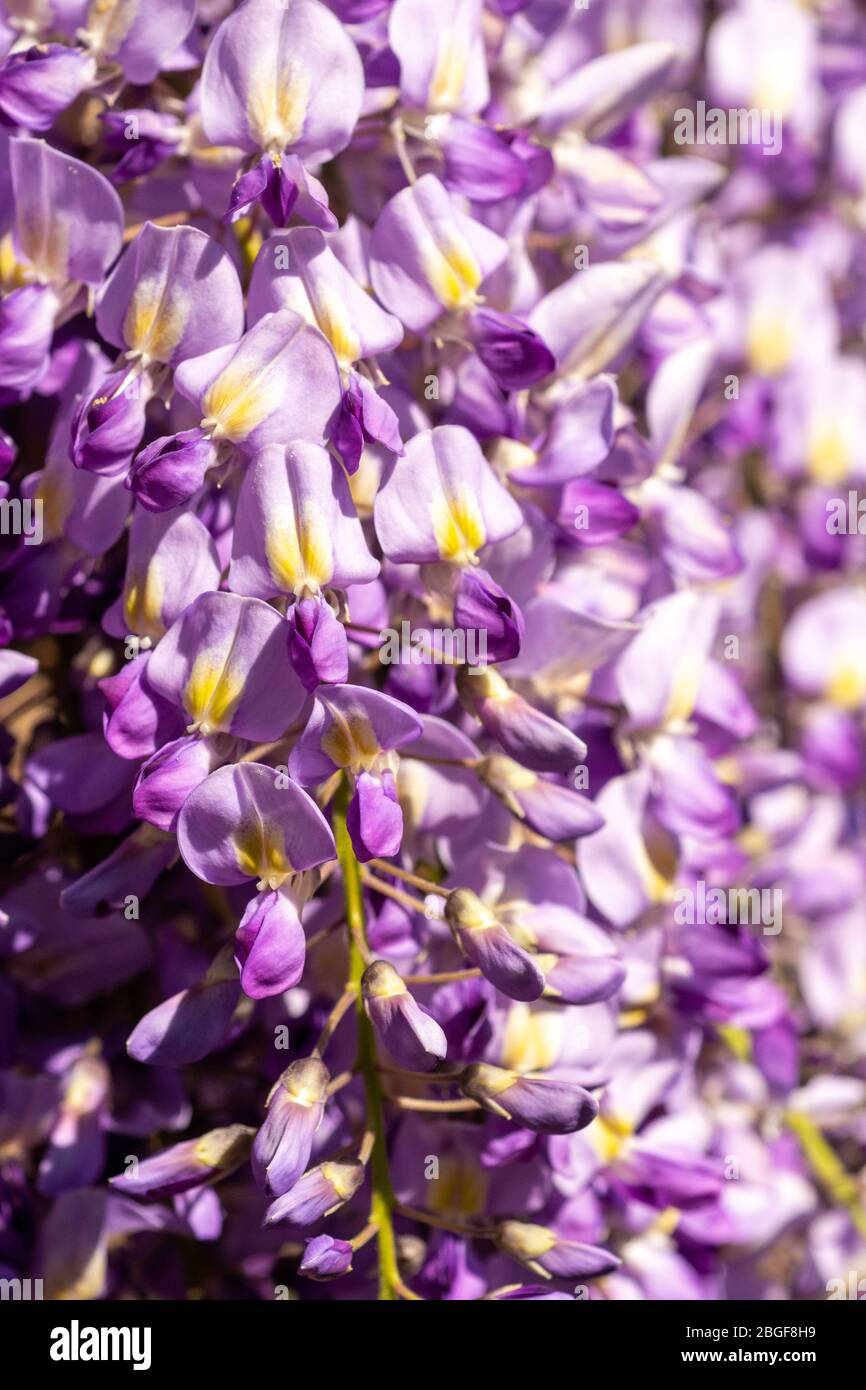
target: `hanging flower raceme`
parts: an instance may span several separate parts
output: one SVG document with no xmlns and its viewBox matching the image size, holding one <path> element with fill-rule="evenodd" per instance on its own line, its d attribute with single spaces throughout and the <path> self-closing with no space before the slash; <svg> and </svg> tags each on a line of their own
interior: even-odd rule
<svg viewBox="0 0 866 1390">
<path fill-rule="evenodd" d="M 9 0 L 0 5 L 0 1002 L 0 1259 L 9 1282 L 39 1276 L 47 1298 L 358 1301 L 800 1301 L 857 1295 L 847 1275 L 866 1264 L 862 1192 L 866 732 L 863 273 L 866 88 L 858 7 L 777 0 L 595 6 L 516 0 Z"/>
</svg>

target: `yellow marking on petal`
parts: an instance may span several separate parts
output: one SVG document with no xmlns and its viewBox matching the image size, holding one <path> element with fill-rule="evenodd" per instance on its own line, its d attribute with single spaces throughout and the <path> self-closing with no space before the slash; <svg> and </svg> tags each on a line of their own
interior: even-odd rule
<svg viewBox="0 0 866 1390">
<path fill-rule="evenodd" d="M 439 1158 L 439 1176 L 429 1181 L 429 1208 L 435 1213 L 443 1217 L 452 1216 L 474 1217 L 481 1214 L 484 1210 L 488 1192 L 489 1180 L 473 1155 L 448 1154 Z"/>
<path fill-rule="evenodd" d="M 12 232 L 8 232 L 0 240 L 0 287 L 3 291 L 7 292 L 33 282 L 36 277 L 32 268 L 18 259 L 16 255 Z"/>
<path fill-rule="evenodd" d="M 161 617 L 164 587 L 155 561 L 150 561 L 143 575 L 129 574 L 124 587 L 123 602 L 124 619 L 129 633 L 151 638 L 155 642 L 163 636 L 166 630 Z"/>
<path fill-rule="evenodd" d="M 745 1029 L 737 1025 L 729 1024 L 718 1024 L 716 1030 L 718 1034 L 738 1060 L 745 1062 L 751 1061 L 752 1053 L 752 1041 L 750 1033 Z"/>
<path fill-rule="evenodd" d="M 203 427 L 210 430 L 214 440 L 225 439 L 235 443 L 242 441 L 277 408 L 282 396 L 282 389 L 277 373 L 267 368 L 254 376 L 244 372 L 233 363 L 229 363 L 210 386 L 203 400 Z"/>
<path fill-rule="evenodd" d="M 139 6 L 139 0 L 93 0 L 88 9 L 85 27 L 91 49 L 102 52 L 114 52 L 129 32 L 135 19 Z"/>
<path fill-rule="evenodd" d="M 846 711 L 859 708 L 866 699 L 866 656 L 859 655 L 847 656 L 838 661 L 827 684 L 827 698 Z"/>
<path fill-rule="evenodd" d="M 227 669 L 221 658 L 216 662 L 206 653 L 197 657 L 184 693 L 184 706 L 191 717 L 194 726 L 204 734 L 216 731 L 227 731 L 244 686 L 243 678 L 237 673 Z"/>
<path fill-rule="evenodd" d="M 617 1117 L 599 1117 L 587 1128 L 587 1136 L 601 1158 L 607 1163 L 612 1162 L 621 1152 L 632 1132 L 631 1126 L 625 1121 Z"/>
<path fill-rule="evenodd" d="M 541 1008 L 533 1009 L 526 1003 L 515 1003 L 509 1010 L 503 1039 L 501 1064 L 504 1068 L 521 1073 L 549 1070 L 558 1060 L 563 1038 L 563 1016 L 560 1011 Z"/>
<path fill-rule="evenodd" d="M 50 218 L 44 219 L 38 209 L 22 208 L 19 218 L 18 232 L 21 248 L 37 273 L 39 279 L 63 284 L 67 279 L 69 233 L 66 220 L 58 210 L 54 209 Z"/>
<path fill-rule="evenodd" d="M 186 306 L 180 302 L 165 280 L 155 277 L 139 281 L 130 299 L 123 325 L 123 337 L 129 348 L 162 363 L 166 363 L 180 340 L 187 318 Z"/>
<path fill-rule="evenodd" d="M 359 339 L 353 328 L 344 303 L 331 287 L 321 285 L 316 287 L 313 298 L 313 306 L 317 325 L 330 343 L 341 369 L 346 371 L 361 355 L 361 347 Z"/>
<path fill-rule="evenodd" d="M 467 488 L 459 486 L 449 495 L 444 488 L 435 496 L 431 510 L 436 543 L 442 560 L 465 566 L 473 563 L 477 552 L 486 543 L 486 530 L 482 514 L 476 498 Z"/>
<path fill-rule="evenodd" d="M 38 484 L 34 496 L 34 501 L 42 503 L 43 540 L 49 541 L 61 538 L 74 501 L 71 483 L 58 471 L 50 471 L 45 470 Z"/>
<path fill-rule="evenodd" d="M 680 723 L 688 719 L 692 714 L 700 685 L 700 672 L 690 663 L 682 663 L 680 668 L 675 674 L 664 717 L 664 723 Z"/>
<path fill-rule="evenodd" d="M 375 732 L 367 717 L 359 711 L 351 711 L 345 714 L 331 705 L 325 698 L 324 703 L 333 717 L 333 722 L 321 740 L 321 748 L 337 766 L 345 768 L 356 774 L 369 769 L 378 757 L 381 751 Z"/>
<path fill-rule="evenodd" d="M 436 296 L 446 309 L 471 308 L 477 301 L 477 290 L 483 278 L 481 269 L 469 244 L 456 229 L 437 228 L 435 240 L 431 239 L 421 250 L 421 258 L 424 271 Z"/>
<path fill-rule="evenodd" d="M 458 106 L 465 81 L 469 57 L 469 47 L 463 34 L 453 30 L 444 30 L 440 34 L 436 62 L 428 91 L 428 103 L 432 111 L 452 111 Z"/>
<path fill-rule="evenodd" d="M 839 482 L 846 478 L 850 472 L 851 462 L 850 450 L 842 430 L 832 424 L 815 431 L 810 438 L 807 459 L 808 470 L 812 478 L 819 483 L 832 484 Z"/>
<path fill-rule="evenodd" d="M 268 564 L 274 579 L 285 592 L 298 594 L 303 590 L 318 590 L 328 583 L 334 573 L 333 552 L 330 535 L 322 517 L 311 507 L 306 507 L 298 517 L 287 508 L 275 516 L 265 535 L 265 548 Z"/>
<path fill-rule="evenodd" d="M 311 75 L 295 60 L 282 61 L 275 50 L 262 55 L 257 69 L 253 74 L 247 106 L 247 115 L 251 133 L 258 141 L 263 150 L 280 151 L 295 144 L 302 134 L 311 92 Z"/>
<path fill-rule="evenodd" d="M 747 350 L 750 364 L 757 373 L 766 376 L 778 375 L 786 369 L 791 360 L 795 345 L 795 338 L 790 326 L 779 316 L 765 311 L 756 313 L 752 318 L 748 332 Z"/>
<path fill-rule="evenodd" d="M 266 887 L 272 890 L 277 890 L 294 870 L 286 855 L 284 838 L 281 829 L 271 822 L 263 823 L 257 822 L 240 829 L 233 837 L 238 865 L 245 874 L 259 881 L 260 891 Z"/>
</svg>

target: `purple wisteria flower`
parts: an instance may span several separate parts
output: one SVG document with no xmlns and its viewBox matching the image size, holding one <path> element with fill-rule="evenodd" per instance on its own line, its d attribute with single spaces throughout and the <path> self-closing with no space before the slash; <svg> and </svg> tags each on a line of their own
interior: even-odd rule
<svg viewBox="0 0 866 1390">
<path fill-rule="evenodd" d="M 857 2 L 487 0 L 0 0 L 0 1272 L 4 1292 L 37 1282 L 46 1299 L 142 1302 L 402 1301 L 812 1302 L 863 1297 L 866 1147 L 866 494 L 866 20 Z"/>
</svg>

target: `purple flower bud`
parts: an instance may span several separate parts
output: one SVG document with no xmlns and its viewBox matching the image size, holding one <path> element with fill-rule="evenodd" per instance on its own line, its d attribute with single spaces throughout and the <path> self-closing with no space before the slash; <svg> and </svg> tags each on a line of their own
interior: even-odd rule
<svg viewBox="0 0 866 1390">
<path fill-rule="evenodd" d="M 364 1182 L 365 1167 L 358 1159 L 338 1159 L 323 1163 L 305 1173 L 292 1189 L 269 1206 L 264 1224 L 270 1226 L 286 1221 L 298 1226 L 309 1226 L 332 1214 L 352 1198 Z"/>
<path fill-rule="evenodd" d="M 588 1126 L 598 1115 L 598 1104 L 590 1094 L 576 1083 L 547 1076 L 526 1076 L 480 1062 L 467 1068 L 459 1079 L 463 1093 L 491 1112 L 537 1132 L 551 1134 L 573 1133 Z"/>
<path fill-rule="evenodd" d="M 115 1190 L 134 1196 L 151 1197 L 172 1195 L 215 1182 L 229 1175 L 248 1160 L 255 1130 L 247 1125 L 235 1124 L 212 1130 L 196 1139 L 186 1140 L 136 1164 L 132 1170 L 110 1178 L 109 1183 Z"/>
<path fill-rule="evenodd" d="M 184 125 L 175 115 L 144 109 L 107 111 L 101 117 L 105 127 L 107 148 L 122 156 L 109 177 L 115 186 L 137 177 L 142 177 L 175 153 L 184 132 Z"/>
<path fill-rule="evenodd" d="M 362 981 L 362 993 L 367 1014 L 385 1048 L 398 1065 L 410 1071 L 431 1071 L 447 1055 L 447 1040 L 441 1027 L 423 1006 L 418 1004 L 394 967 L 382 959 L 372 963 L 365 972 Z"/>
<path fill-rule="evenodd" d="M 347 825 L 356 856 L 361 862 L 380 857 L 390 858 L 399 852 L 403 830 L 403 814 L 399 803 L 393 774 L 386 769 L 379 777 L 367 772 L 360 772 L 348 810 Z"/>
<path fill-rule="evenodd" d="M 94 396 L 81 402 L 73 418 L 70 435 L 70 451 L 76 467 L 104 476 L 120 472 L 128 466 L 144 432 L 146 395 L 141 378 L 129 379 L 129 371 L 121 370 L 107 377 Z"/>
<path fill-rule="evenodd" d="M 567 1279 L 598 1276 L 612 1271 L 621 1264 L 620 1259 L 604 1249 L 561 1237 L 551 1229 L 540 1225 L 510 1220 L 499 1222 L 496 1235 L 496 1242 L 500 1250 L 526 1266 L 537 1274 L 548 1277 L 553 1276 Z"/>
<path fill-rule="evenodd" d="M 319 1059 L 312 1057 L 293 1062 L 282 1074 L 269 1097 L 267 1118 L 257 1134 L 252 1151 L 252 1170 L 257 1182 L 271 1198 L 281 1196 L 293 1188 L 308 1165 L 314 1135 L 322 1122 L 330 1077 L 327 1067 Z"/>
<path fill-rule="evenodd" d="M 457 116 L 452 116 L 444 121 L 439 139 L 444 153 L 444 181 L 447 187 L 480 203 L 491 203 L 521 194 L 527 179 L 527 170 L 522 159 L 510 149 L 506 140 L 486 126 Z"/>
<path fill-rule="evenodd" d="M 482 654 L 487 661 L 498 662 L 510 660 L 519 654 L 524 631 L 523 615 L 511 598 L 491 577 L 485 570 L 475 567 L 461 569 L 454 604 L 454 623 L 458 629 L 484 634 L 486 648 Z"/>
<path fill-rule="evenodd" d="M 302 976 L 305 958 L 305 938 L 296 906 L 285 892 L 269 891 L 260 894 L 249 903 L 236 933 L 236 961 L 241 971 L 241 986 L 247 996 L 256 999 L 266 998 L 283 992 L 298 983 Z"/>
<path fill-rule="evenodd" d="M 495 755 L 484 759 L 478 768 L 478 774 L 483 783 L 488 786 L 514 816 L 537 833 L 555 842 L 566 841 L 592 834 L 604 825 L 604 817 L 590 801 L 556 782 L 545 780 L 532 771 L 507 757 Z"/>
<path fill-rule="evenodd" d="M 626 969 L 614 955 L 583 953 L 578 955 L 549 956 L 544 955 L 540 958 L 545 974 L 545 997 L 558 1000 L 566 1004 L 585 1005 L 607 999 L 618 991 L 626 977 Z"/>
<path fill-rule="evenodd" d="M 451 892 L 445 902 L 445 916 L 457 944 L 465 955 L 497 989 L 510 998 L 523 1001 L 531 1001 L 541 997 L 545 983 L 544 975 L 535 959 L 516 942 L 494 914 L 472 890 L 459 888 Z"/>
<path fill-rule="evenodd" d="M 480 720 L 489 734 L 497 740 L 511 757 L 533 772 L 550 772 L 569 773 L 582 764 L 587 752 L 586 745 L 564 725 L 536 708 L 510 688 L 507 682 L 494 669 L 474 670 L 464 667 L 458 672 L 457 683 L 458 693 L 464 706 Z"/>
<path fill-rule="evenodd" d="M 350 1271 L 352 1267 L 353 1247 L 348 1242 L 325 1235 L 321 1235 L 312 1238 L 307 1242 L 305 1252 L 298 1271 L 310 1278 L 323 1281 L 337 1277 Z"/>
<path fill-rule="evenodd" d="M 528 138 L 522 131 L 504 133 L 503 138 L 508 142 L 513 153 L 516 153 L 523 163 L 525 171 L 525 185 L 524 192 L 527 196 L 537 192 L 554 176 L 555 164 L 553 156 L 549 149 Z M 512 11 L 523 6 L 513 4 L 512 0 Z M 503 11 L 505 7 L 501 4 Z"/>
<path fill-rule="evenodd" d="M 516 317 L 485 308 L 477 310 L 470 316 L 471 334 L 479 357 L 501 388 L 508 391 L 525 389 L 547 376 L 555 369 L 556 363 L 554 356 L 539 335 Z"/>
<path fill-rule="evenodd" d="M 326 600 L 321 597 L 302 599 L 293 606 L 287 616 L 289 627 L 289 654 L 295 671 L 305 688 L 311 692 L 321 683 L 342 683 L 348 680 L 348 646 L 345 629 Z"/>
<path fill-rule="evenodd" d="M 59 113 L 65 109 L 96 75 L 95 61 L 80 49 L 57 44 L 37 45 L 10 55 L 0 66 L 0 116 L 6 123 L 33 131 L 47 131 Z"/>
<path fill-rule="evenodd" d="M 180 1066 L 200 1060 L 220 1045 L 225 1039 L 241 991 L 236 969 L 228 950 L 223 950 L 217 957 L 200 984 L 184 990 L 165 1000 L 141 1019 L 127 1041 L 127 1053 L 137 1061 L 158 1066 Z"/>
<path fill-rule="evenodd" d="M 145 448 L 135 459 L 125 483 L 145 508 L 154 512 L 161 512 L 179 506 L 191 498 L 201 487 L 207 470 L 217 462 L 216 446 L 200 427 L 173 436 L 161 437 Z"/>
<path fill-rule="evenodd" d="M 237 745 L 234 740 L 223 735 L 214 735 L 205 738 L 185 736 L 166 743 L 142 765 L 133 792 L 133 807 L 137 816 L 164 831 L 173 831 L 187 797 L 216 768 L 228 761 Z"/>
</svg>

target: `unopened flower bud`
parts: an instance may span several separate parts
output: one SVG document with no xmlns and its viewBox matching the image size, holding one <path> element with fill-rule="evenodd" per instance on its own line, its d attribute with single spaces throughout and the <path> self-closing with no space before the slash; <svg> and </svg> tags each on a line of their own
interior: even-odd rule
<svg viewBox="0 0 866 1390">
<path fill-rule="evenodd" d="M 216 1181 L 228 1175 L 245 1163 L 250 1153 L 255 1130 L 248 1126 L 236 1124 L 212 1130 L 196 1139 L 186 1140 L 138 1163 L 132 1171 L 115 1176 L 109 1180 L 111 1186 L 122 1193 L 148 1197 L 172 1195 Z"/>
<path fill-rule="evenodd" d="M 308 1165 L 313 1139 L 323 1117 L 330 1075 L 326 1066 L 318 1058 L 306 1058 L 292 1063 L 282 1074 L 270 1096 L 266 1121 L 257 1134 L 252 1151 L 252 1168 L 256 1180 L 269 1196 L 278 1197 L 286 1193 L 296 1184 Z"/>
<path fill-rule="evenodd" d="M 445 901 L 445 916 L 456 942 L 463 953 L 497 989 L 510 998 L 520 1001 L 531 1001 L 540 997 L 545 986 L 544 974 L 532 956 L 517 944 L 495 915 L 471 889 L 461 888 L 452 891 Z"/>
<path fill-rule="evenodd" d="M 500 1250 L 526 1266 L 534 1272 L 545 1277 L 576 1278 L 600 1275 L 615 1269 L 621 1262 L 618 1258 L 602 1248 L 563 1238 L 550 1228 L 540 1225 L 510 1220 L 499 1222 L 496 1235 L 496 1242 Z"/>
<path fill-rule="evenodd" d="M 323 1163 L 305 1173 L 290 1191 L 270 1205 L 266 1214 L 264 1224 L 269 1227 L 285 1220 L 299 1226 L 311 1225 L 330 1215 L 351 1199 L 363 1183 L 365 1174 L 364 1165 L 356 1159 L 339 1159 Z"/>
<path fill-rule="evenodd" d="M 547 1076 L 527 1076 L 480 1062 L 469 1067 L 461 1075 L 460 1084 L 464 1094 L 491 1112 L 537 1132 L 553 1134 L 573 1133 L 589 1125 L 598 1113 L 598 1104 L 590 1094 L 576 1083 Z"/>
<path fill-rule="evenodd" d="M 447 1041 L 441 1026 L 414 998 L 398 973 L 388 962 L 380 960 L 372 963 L 365 972 L 362 982 L 362 993 L 368 1017 L 389 1054 L 400 1066 L 412 1071 L 431 1071 L 447 1054 Z"/>
<path fill-rule="evenodd" d="M 303 1258 L 299 1266 L 299 1272 L 310 1278 L 322 1281 L 337 1277 L 350 1271 L 352 1267 L 353 1248 L 347 1241 L 320 1234 L 308 1240 Z"/>
</svg>

